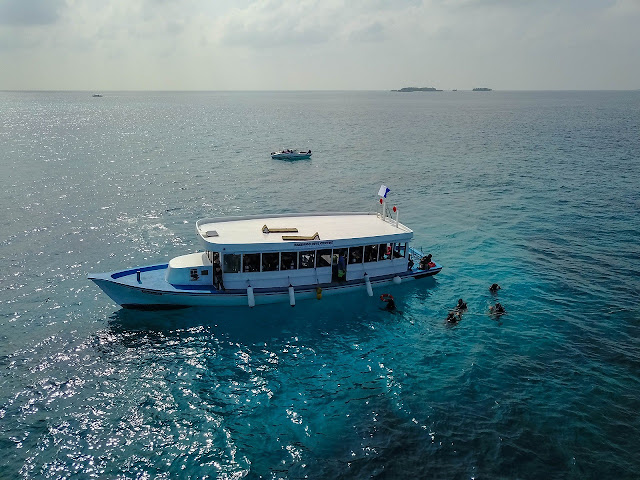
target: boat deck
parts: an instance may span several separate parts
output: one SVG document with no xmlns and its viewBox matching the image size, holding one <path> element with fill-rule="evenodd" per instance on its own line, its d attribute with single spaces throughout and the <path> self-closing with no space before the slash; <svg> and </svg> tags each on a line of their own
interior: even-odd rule
<svg viewBox="0 0 640 480">
<path fill-rule="evenodd" d="M 251 245 L 253 249 L 263 250 L 255 246 L 274 244 L 281 246 L 285 244 L 293 245 L 297 241 L 304 241 L 305 245 L 318 246 L 325 242 L 337 243 L 343 241 L 353 245 L 355 239 L 370 239 L 372 243 L 406 233 L 409 239 L 412 235 L 413 231 L 401 223 L 396 226 L 396 222 L 388 218 L 384 219 L 374 213 L 333 213 L 331 214 L 303 215 L 283 215 L 235 218 L 201 219 L 196 224 L 197 231 L 204 241 L 212 245 Z"/>
</svg>

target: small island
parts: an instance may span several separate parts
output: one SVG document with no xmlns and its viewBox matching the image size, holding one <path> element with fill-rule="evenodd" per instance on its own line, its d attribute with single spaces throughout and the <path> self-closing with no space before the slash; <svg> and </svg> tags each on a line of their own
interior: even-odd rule
<svg viewBox="0 0 640 480">
<path fill-rule="evenodd" d="M 405 87 L 398 90 L 392 90 L 390 91 L 397 92 L 418 92 L 416 91 L 423 92 L 440 92 L 444 90 L 440 90 L 433 87 Z"/>
<path fill-rule="evenodd" d="M 492 89 L 491 88 L 481 87 L 476 87 L 478 88 L 473 88 L 473 91 L 492 91 Z"/>
</svg>

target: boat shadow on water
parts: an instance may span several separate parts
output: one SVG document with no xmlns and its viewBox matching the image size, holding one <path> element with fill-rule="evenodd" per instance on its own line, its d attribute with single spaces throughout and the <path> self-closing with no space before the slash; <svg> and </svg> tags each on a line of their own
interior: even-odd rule
<svg viewBox="0 0 640 480">
<path fill-rule="evenodd" d="M 119 309 L 113 312 L 108 318 L 109 328 L 113 334 L 127 338 L 156 336 L 163 341 L 170 337 L 183 336 L 187 331 L 190 335 L 221 338 L 242 344 L 253 344 L 279 338 L 289 338 L 293 335 L 303 335 L 308 338 L 316 335 L 341 335 L 347 330 L 352 333 L 369 331 L 372 323 L 388 321 L 390 313 L 380 310 L 379 294 L 369 298 L 365 292 L 359 291 L 338 296 L 300 302 L 293 308 L 287 304 L 260 305 L 254 308 L 242 307 L 219 308 L 213 307 L 193 307 L 170 310 L 151 310 Z M 412 299 L 417 294 L 412 286 L 407 285 L 404 292 L 393 292 L 401 302 Z"/>
</svg>

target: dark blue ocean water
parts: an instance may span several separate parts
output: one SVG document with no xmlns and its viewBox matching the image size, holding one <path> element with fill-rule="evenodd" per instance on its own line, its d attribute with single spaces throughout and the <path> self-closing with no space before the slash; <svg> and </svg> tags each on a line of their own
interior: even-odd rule
<svg viewBox="0 0 640 480">
<path fill-rule="evenodd" d="M 202 93 L 108 93 L 97 99 L 86 93 L 0 92 L 0 479 L 337 478 L 535 479 L 638 478 L 640 455 L 640 92 L 455 92 L 403 94 L 388 92 Z M 391 187 L 390 201 L 399 207 L 401 221 L 414 228 L 416 243 L 445 267 L 435 278 L 392 287 L 399 311 L 391 315 L 363 294 L 266 307 L 145 312 L 122 310 L 86 279 L 87 274 L 161 262 L 198 249 L 193 224 L 201 216 L 318 211 L 372 210 L 380 183 Z M 281 147 L 313 149 L 311 161 L 273 161 L 267 153 Z M 445 317 L 460 297 L 470 306 L 458 325 L 446 324 Z M 489 317 L 487 308 L 499 300 L 508 311 L 500 320 Z M 503 287 L 495 297 L 487 289 L 494 281 Z"/>
</svg>

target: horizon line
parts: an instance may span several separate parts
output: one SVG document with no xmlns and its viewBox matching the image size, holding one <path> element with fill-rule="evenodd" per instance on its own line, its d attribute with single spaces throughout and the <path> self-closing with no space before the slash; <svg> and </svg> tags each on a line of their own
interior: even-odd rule
<svg viewBox="0 0 640 480">
<path fill-rule="evenodd" d="M 289 92 L 383 92 L 406 93 L 429 93 L 460 92 L 473 92 L 473 89 L 439 89 L 438 91 L 414 92 L 400 92 L 396 89 L 296 89 L 290 90 L 280 89 L 276 90 L 266 89 L 262 90 L 254 89 L 240 89 L 236 90 L 228 89 L 213 89 L 209 90 L 205 89 L 107 89 L 103 90 L 99 89 L 0 89 L 0 92 L 85 92 L 89 93 L 108 92 L 153 92 L 192 93 L 215 92 L 234 92 L 249 93 L 253 92 L 257 93 L 262 92 L 284 93 Z M 627 92 L 640 91 L 640 88 L 618 89 L 611 88 L 607 89 L 496 89 L 492 88 L 489 92 L 485 91 L 481 93 L 502 92 L 571 92 L 580 91 L 584 92 L 623 91 Z"/>
</svg>

